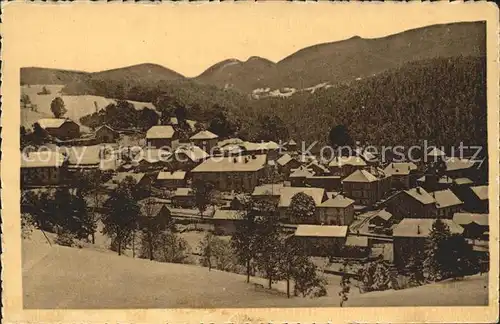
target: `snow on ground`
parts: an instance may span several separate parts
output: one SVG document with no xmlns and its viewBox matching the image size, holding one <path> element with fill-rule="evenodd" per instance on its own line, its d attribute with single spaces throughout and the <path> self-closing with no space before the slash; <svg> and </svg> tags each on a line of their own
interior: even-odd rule
<svg viewBox="0 0 500 324">
<path fill-rule="evenodd" d="M 71 119 L 77 123 L 80 123 L 79 118 L 96 111 L 96 103 L 99 110 L 105 108 L 108 104 L 117 102 L 116 100 L 99 96 L 87 95 L 65 95 L 61 94 L 61 91 L 64 86 L 60 85 L 45 85 L 45 86 L 51 93 L 47 95 L 42 95 L 37 93 L 41 92 L 44 85 L 29 85 L 31 86 L 21 86 L 21 93 L 29 96 L 32 103 L 38 107 L 38 113 L 30 111 L 21 115 L 22 119 L 22 124 L 29 127 L 41 117 L 53 117 L 50 107 L 52 100 L 57 97 L 61 97 L 63 100 L 68 111 L 65 116 Z M 151 103 L 130 101 L 136 109 L 142 109 L 146 107 L 153 109 L 155 108 Z"/>
<path fill-rule="evenodd" d="M 246 284 L 246 276 L 204 268 L 199 266 L 153 262 L 128 256 L 120 256 L 100 246 L 103 238 L 99 238 L 95 247 L 88 243 L 81 249 L 63 247 L 56 245 L 49 246 L 41 233 L 34 232 L 31 240 L 23 240 L 23 284 L 24 304 L 26 308 L 136 308 L 199 307 L 338 307 L 339 276 L 326 275 L 328 296 L 314 299 L 298 297 L 286 299 L 286 282 L 273 283 L 274 293 L 255 288 L 253 282 L 267 287 L 267 280 L 263 278 L 251 277 L 251 284 Z M 487 275 L 476 276 L 459 281 L 450 280 L 443 282 L 405 290 L 376 292 L 361 294 L 356 287 L 352 288 L 346 306 L 431 306 L 484 305 L 488 299 L 487 286 Z M 193 244 L 202 236 L 190 233 L 185 238 Z M 48 234 L 52 239 L 54 234 Z"/>
</svg>

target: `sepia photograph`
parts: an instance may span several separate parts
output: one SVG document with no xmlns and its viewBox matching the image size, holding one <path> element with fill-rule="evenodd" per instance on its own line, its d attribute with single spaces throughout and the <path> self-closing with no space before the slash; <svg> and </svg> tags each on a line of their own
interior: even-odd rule
<svg viewBox="0 0 500 324">
<path fill-rule="evenodd" d="M 9 113 L 2 112 L 2 201 L 3 235 L 20 247 L 16 261 L 20 292 L 8 291 L 16 296 L 20 311 L 74 310 L 195 309 L 206 312 L 228 309 L 286 309 L 323 309 L 331 314 L 341 310 L 353 311 L 344 319 L 352 321 L 365 310 L 439 307 L 449 312 L 466 307 L 483 307 L 498 318 L 498 8 L 493 5 L 387 5 L 293 4 L 284 2 L 269 4 L 99 5 L 79 4 L 6 6 L 2 35 L 7 45 L 4 73 L 8 74 Z M 269 322 L 269 315 L 245 317 L 231 322 Z M 37 22 L 31 29 L 21 30 L 13 17 L 19 14 L 20 22 Z M 426 321 L 426 313 L 408 319 Z"/>
</svg>

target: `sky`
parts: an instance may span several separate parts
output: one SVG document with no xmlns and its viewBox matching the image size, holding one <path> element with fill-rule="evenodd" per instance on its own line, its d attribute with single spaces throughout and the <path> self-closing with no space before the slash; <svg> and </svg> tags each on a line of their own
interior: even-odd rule
<svg viewBox="0 0 500 324">
<path fill-rule="evenodd" d="M 48 67 L 92 72 L 143 63 L 157 63 L 189 77 L 197 76 L 212 65 L 225 59 L 234 58 L 245 61 L 251 56 L 260 56 L 276 62 L 302 48 L 320 43 L 342 40 L 356 35 L 366 38 L 376 38 L 432 24 L 477 20 L 472 6 L 466 4 L 406 3 L 383 4 L 379 3 L 297 3 L 268 1 L 245 3 L 168 3 L 144 5 L 116 3 L 44 4 L 8 4 L 4 6 L 4 30 L 11 29 L 7 35 L 16 39 L 9 43 L 14 47 L 23 66 Z"/>
</svg>

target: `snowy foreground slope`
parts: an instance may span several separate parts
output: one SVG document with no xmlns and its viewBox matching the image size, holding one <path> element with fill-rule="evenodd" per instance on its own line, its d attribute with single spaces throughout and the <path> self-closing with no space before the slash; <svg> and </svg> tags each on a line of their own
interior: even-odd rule
<svg viewBox="0 0 500 324">
<path fill-rule="evenodd" d="M 245 283 L 245 276 L 218 271 L 209 272 L 207 268 L 190 265 L 160 263 L 120 256 L 110 252 L 99 252 L 86 249 L 70 248 L 23 240 L 23 291 L 25 308 L 124 308 L 223 307 L 338 307 L 337 280 L 330 280 L 329 296 L 315 299 L 297 297 L 289 299 L 281 294 L 257 291 L 254 285 Z M 404 290 L 376 292 L 360 294 L 354 288 L 347 306 L 404 306 L 485 305 L 487 301 L 487 276 L 474 276 L 461 281 L 452 281 Z M 252 278 L 253 282 L 265 284 L 266 280 L 259 278 Z M 281 284 L 275 284 L 279 290 L 284 290 Z"/>
</svg>

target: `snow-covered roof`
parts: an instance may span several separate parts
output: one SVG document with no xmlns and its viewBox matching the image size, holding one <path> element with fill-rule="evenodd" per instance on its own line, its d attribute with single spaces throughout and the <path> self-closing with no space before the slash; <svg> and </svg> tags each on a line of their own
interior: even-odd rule
<svg viewBox="0 0 500 324">
<path fill-rule="evenodd" d="M 376 177 L 367 171 L 365 170 L 357 170 L 345 178 L 344 177 L 343 182 L 371 182 L 378 181 L 377 177 Z"/>
<path fill-rule="evenodd" d="M 481 226 L 488 226 L 489 224 L 489 214 L 471 213 L 455 213 L 453 216 L 453 221 L 459 225 L 463 226 L 471 223 L 475 223 Z"/>
<path fill-rule="evenodd" d="M 393 232 L 393 237 L 428 237 L 432 229 L 432 226 L 436 219 L 432 219 L 404 218 L 399 224 L 394 227 Z M 463 232 L 463 228 L 452 220 L 448 219 L 441 219 L 442 222 L 447 225 L 452 233 L 456 234 L 460 234 Z"/>
<path fill-rule="evenodd" d="M 298 237 L 346 237 L 348 228 L 348 226 L 324 225 L 298 225 L 294 235 Z"/>
<path fill-rule="evenodd" d="M 159 125 L 151 127 L 147 132 L 146 137 L 148 139 L 168 139 L 172 138 L 175 132 L 174 128 L 172 126 L 168 125 Z"/>
</svg>

